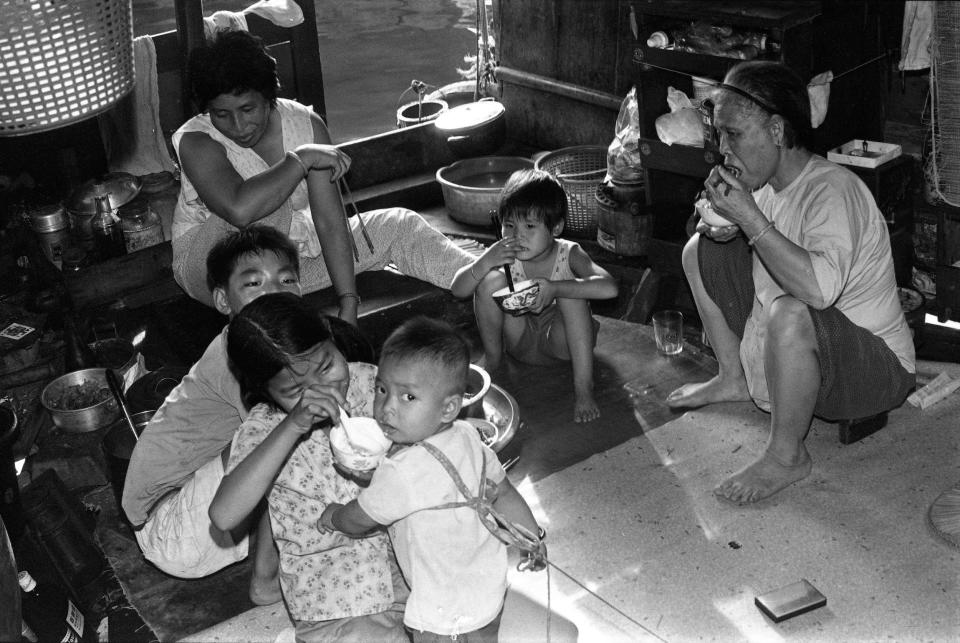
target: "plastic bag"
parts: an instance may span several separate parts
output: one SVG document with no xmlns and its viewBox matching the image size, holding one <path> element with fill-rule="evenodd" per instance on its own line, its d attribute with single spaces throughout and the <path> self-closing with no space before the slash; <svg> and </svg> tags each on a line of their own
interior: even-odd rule
<svg viewBox="0 0 960 643">
<path fill-rule="evenodd" d="M 622 102 L 619 114 L 616 123 L 614 140 L 609 145 L 607 154 L 608 170 L 608 175 L 612 180 L 623 183 L 635 183 L 643 180 L 641 153 L 639 151 L 639 110 L 636 92 L 636 88 L 632 87 Z"/>
<path fill-rule="evenodd" d="M 700 147 L 704 147 L 704 136 L 702 120 L 696 106 L 683 91 L 669 87 L 667 101 L 671 111 L 658 117 L 655 122 L 656 132 L 661 141 L 669 145 L 676 143 L 686 145 Z"/>
</svg>

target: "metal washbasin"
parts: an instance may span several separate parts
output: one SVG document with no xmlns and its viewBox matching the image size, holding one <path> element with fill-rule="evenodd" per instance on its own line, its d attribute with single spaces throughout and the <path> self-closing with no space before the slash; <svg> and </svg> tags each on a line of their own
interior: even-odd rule
<svg viewBox="0 0 960 643">
<path fill-rule="evenodd" d="M 497 453 L 510 442 L 516 433 L 520 425 L 519 407 L 514 397 L 497 384 L 492 383 L 482 400 L 482 418 L 480 411 L 480 406 L 476 404 L 466 408 L 463 413 L 464 419 L 472 424 L 477 428 L 486 444 Z"/>
</svg>

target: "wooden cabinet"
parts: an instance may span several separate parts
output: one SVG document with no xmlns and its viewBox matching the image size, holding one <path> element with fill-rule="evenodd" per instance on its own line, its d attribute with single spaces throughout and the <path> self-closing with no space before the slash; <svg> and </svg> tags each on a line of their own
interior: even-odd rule
<svg viewBox="0 0 960 643">
<path fill-rule="evenodd" d="M 667 240 L 685 239 L 685 225 L 707 173 L 723 159 L 715 147 L 668 146 L 659 140 L 655 127 L 656 118 L 669 111 L 666 89 L 673 86 L 695 99 L 693 76 L 719 81 L 740 59 L 647 46 L 647 38 L 656 31 L 670 33 L 695 21 L 730 27 L 736 32 L 757 32 L 766 35 L 766 47 L 757 58 L 784 62 L 806 79 L 830 69 L 838 79 L 831 84 L 831 96 L 826 120 L 815 132 L 814 151 L 821 153 L 852 138 L 880 139 L 883 123 L 883 59 L 861 64 L 875 56 L 879 47 L 876 10 L 869 2 L 815 2 L 726 1 L 702 2 L 691 0 L 646 0 L 632 3 L 636 28 L 633 59 L 636 64 L 641 139 L 640 144 L 646 178 L 647 198 L 655 216 L 654 237 Z"/>
<path fill-rule="evenodd" d="M 916 251 L 916 267 L 934 278 L 936 297 L 933 302 L 927 302 L 941 321 L 953 320 L 960 321 L 960 208 L 943 204 L 931 205 L 919 199 L 914 225 L 914 244 Z"/>
</svg>

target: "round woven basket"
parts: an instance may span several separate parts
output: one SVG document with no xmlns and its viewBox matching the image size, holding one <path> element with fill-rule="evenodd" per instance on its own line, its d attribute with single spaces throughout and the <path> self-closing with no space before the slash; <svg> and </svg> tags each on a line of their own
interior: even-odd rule
<svg viewBox="0 0 960 643">
<path fill-rule="evenodd" d="M 565 232 L 573 236 L 591 237 L 596 234 L 598 225 L 598 205 L 596 199 L 596 191 L 607 172 L 607 148 L 603 146 L 573 146 L 549 152 L 536 161 L 535 167 L 553 174 L 564 188 L 568 203 L 568 213 L 564 228 Z"/>
<path fill-rule="evenodd" d="M 75 2 L 25 2 L 21 0 L 0 0 L 0 136 L 20 135 L 53 129 L 85 119 L 108 109 L 133 88 L 134 76 L 132 15 L 132 0 L 87 0 Z"/>
</svg>

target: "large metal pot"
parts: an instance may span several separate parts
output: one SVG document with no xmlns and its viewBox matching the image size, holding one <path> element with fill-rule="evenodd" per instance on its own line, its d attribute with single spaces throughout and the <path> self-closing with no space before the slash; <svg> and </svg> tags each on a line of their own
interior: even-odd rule
<svg viewBox="0 0 960 643">
<path fill-rule="evenodd" d="M 74 233 L 82 242 L 90 241 L 93 237 L 92 222 L 93 216 L 96 212 L 95 197 L 100 194 L 108 194 L 111 207 L 116 211 L 122 206 L 128 203 L 140 193 L 142 184 L 140 178 L 126 172 L 114 172 L 89 180 L 75 189 L 64 203 L 64 207 L 69 215 Z"/>
<path fill-rule="evenodd" d="M 72 433 L 85 433 L 95 431 L 108 426 L 115 422 L 119 416 L 119 408 L 107 385 L 105 368 L 90 368 L 67 373 L 51 381 L 41 392 L 41 404 L 49 412 L 54 423 L 60 430 Z M 93 383 L 102 394 L 103 399 L 95 404 L 81 408 L 63 408 L 65 394 L 69 388 L 85 384 Z"/>
<path fill-rule="evenodd" d="M 441 114 L 447 111 L 448 107 L 447 103 L 440 99 L 433 99 L 431 100 L 414 101 L 401 106 L 397 111 L 397 128 L 403 128 L 409 126 L 436 120 Z"/>
<path fill-rule="evenodd" d="M 441 187 L 445 204 L 451 217 L 463 223 L 479 226 L 490 226 L 498 205 L 501 190 L 507 179 L 516 170 L 534 168 L 534 161 L 523 157 L 488 156 L 461 160 L 439 169 L 436 174 L 436 178 Z"/>
<path fill-rule="evenodd" d="M 452 153 L 461 158 L 466 158 L 494 153 L 503 145 L 505 137 L 505 106 L 491 98 L 486 98 L 478 101 L 452 108 L 439 115 L 435 122 L 435 127 L 447 136 L 446 141 Z"/>
</svg>

